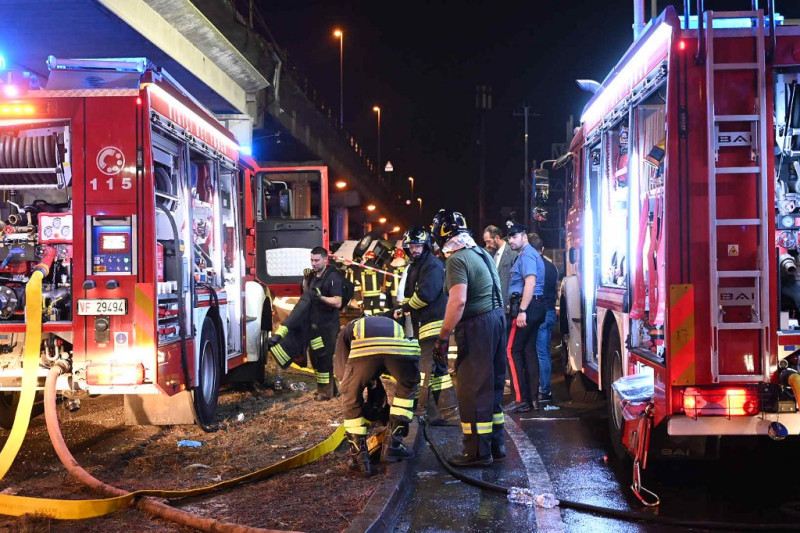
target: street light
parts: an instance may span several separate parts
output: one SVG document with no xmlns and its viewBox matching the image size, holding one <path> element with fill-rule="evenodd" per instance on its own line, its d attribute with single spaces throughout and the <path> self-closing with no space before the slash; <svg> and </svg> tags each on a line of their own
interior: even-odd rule
<svg viewBox="0 0 800 533">
<path fill-rule="evenodd" d="M 410 193 L 411 197 L 413 197 L 414 189 L 414 178 L 410 176 L 409 175 L 408 179 L 410 183 Z"/>
<path fill-rule="evenodd" d="M 377 113 L 377 133 L 378 161 L 378 165 L 379 173 L 382 177 L 381 152 L 381 108 L 376 105 L 373 107 L 373 111 Z"/>
<path fill-rule="evenodd" d="M 374 204 L 368 204 L 366 207 L 367 211 L 371 211 L 369 212 L 375 211 L 376 207 Z"/>
<path fill-rule="evenodd" d="M 346 188 L 347 184 L 345 181 L 341 180 L 335 182 L 335 187 L 338 189 L 342 189 Z"/>
<path fill-rule="evenodd" d="M 417 200 L 419 203 L 420 214 L 422 211 L 422 207 L 423 201 L 421 197 L 418 197 Z"/>
<path fill-rule="evenodd" d="M 380 217 L 378 220 L 380 224 L 385 224 L 387 222 L 387 218 L 385 217 Z"/>
<path fill-rule="evenodd" d="M 343 125 L 343 33 L 340 29 L 336 29 L 333 35 L 339 39 L 340 49 L 340 124 Z"/>
</svg>

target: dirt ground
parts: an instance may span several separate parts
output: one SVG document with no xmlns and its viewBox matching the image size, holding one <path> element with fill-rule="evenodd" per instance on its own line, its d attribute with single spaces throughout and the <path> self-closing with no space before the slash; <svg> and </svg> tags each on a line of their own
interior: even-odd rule
<svg viewBox="0 0 800 533">
<path fill-rule="evenodd" d="M 78 412 L 70 413 L 59 406 L 59 418 L 66 443 L 80 465 L 101 481 L 126 490 L 148 489 L 187 489 L 209 485 L 261 469 L 320 443 L 333 433 L 342 420 L 340 399 L 317 403 L 313 400 L 314 380 L 313 375 L 284 371 L 285 389 L 278 392 L 258 385 L 254 388 L 230 387 L 221 393 L 218 415 L 219 431 L 207 433 L 197 426 L 125 426 L 121 396 L 106 396 L 86 399 Z M 378 466 L 379 474 L 367 480 L 349 476 L 344 465 L 345 442 L 336 451 L 311 464 L 258 481 L 186 501 L 173 501 L 173 505 L 200 515 L 248 526 L 298 531 L 337 532 L 345 528 L 363 508 L 382 478 L 383 468 Z M 85 499 L 98 497 L 70 478 L 52 448 L 43 417 L 32 419 L 26 439 L 12 467 L 0 484 L 1 493 L 50 498 Z M 96 533 L 112 531 L 188 531 L 171 523 L 150 517 L 132 507 L 104 517 L 80 521 L 63 521 L 37 517 L 0 517 L 0 531 L 62 531 Z M 185 439 L 201 441 L 200 448 L 178 447 L 177 442 Z M 304 381 L 310 392 L 292 391 L 287 385 Z M 4 443 L 9 433 L 0 429 L 0 442 Z"/>
</svg>

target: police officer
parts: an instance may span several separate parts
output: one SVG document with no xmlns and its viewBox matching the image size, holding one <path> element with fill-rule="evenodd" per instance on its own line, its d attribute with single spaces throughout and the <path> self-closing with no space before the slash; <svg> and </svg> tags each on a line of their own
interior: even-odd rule
<svg viewBox="0 0 800 533">
<path fill-rule="evenodd" d="M 413 457 L 414 452 L 403 445 L 402 440 L 408 433 L 409 423 L 413 416 L 413 407 L 419 381 L 419 361 L 420 349 L 417 341 L 405 338 L 402 326 L 396 321 L 383 316 L 364 316 L 348 323 L 339 335 L 336 346 L 336 374 L 341 376 L 341 392 L 343 403 L 344 425 L 350 447 L 348 454 L 348 467 L 352 472 L 366 477 L 372 474 L 366 441 L 368 416 L 362 392 L 384 372 L 388 372 L 396 381 L 395 393 L 390 410 L 389 422 L 381 454 L 382 460 L 396 461 Z"/>
<path fill-rule="evenodd" d="M 509 305 L 513 308 L 508 318 L 513 321 L 509 337 L 511 377 L 516 395 L 515 401 L 504 410 L 508 413 L 529 411 L 534 407 L 538 408 L 539 376 L 539 361 L 536 346 L 539 326 L 544 322 L 546 311 L 543 293 L 544 289 L 545 273 L 544 264 L 540 254 L 529 244 L 527 234 L 528 228 L 518 223 L 511 223 L 508 232 L 508 242 L 512 249 L 518 252 L 518 256 L 512 268 L 509 289 Z"/>
<path fill-rule="evenodd" d="M 431 233 L 447 259 L 445 285 L 448 295 L 448 301 L 440 332 L 435 341 L 433 355 L 440 363 L 445 363 L 450 334 L 454 329 L 458 352 L 455 368 L 459 377 L 456 389 L 462 424 L 464 450 L 462 454 L 448 458 L 450 465 L 461 467 L 484 466 L 505 459 L 503 428 L 504 418 L 501 405 L 505 375 L 505 320 L 503 312 L 499 275 L 490 255 L 475 243 L 470 234 L 463 214 L 450 210 L 440 210 L 434 218 Z"/>
<path fill-rule="evenodd" d="M 324 247 L 314 247 L 311 252 L 312 275 L 304 281 L 305 291 L 290 315 L 267 344 L 282 369 L 288 367 L 294 357 L 305 349 L 306 342 L 310 345 L 311 361 L 315 371 L 317 386 L 315 401 L 328 401 L 335 396 L 336 391 L 333 373 L 333 356 L 336 339 L 340 327 L 339 320 L 339 310 L 342 305 L 343 277 L 336 267 L 327 265 L 328 253 Z"/>
<path fill-rule="evenodd" d="M 433 361 L 433 345 L 440 332 L 448 298 L 444 292 L 445 271 L 442 262 L 431 253 L 430 234 L 426 229 L 420 226 L 413 226 L 405 232 L 402 245 L 411 260 L 405 282 L 404 294 L 409 296 L 402 302 L 402 311 L 410 314 L 415 337 L 419 340 L 421 349 L 420 372 L 421 377 L 419 399 L 416 411 L 421 414 L 427 413 L 432 425 L 458 425 L 459 421 L 457 400 L 447 365 Z"/>
</svg>

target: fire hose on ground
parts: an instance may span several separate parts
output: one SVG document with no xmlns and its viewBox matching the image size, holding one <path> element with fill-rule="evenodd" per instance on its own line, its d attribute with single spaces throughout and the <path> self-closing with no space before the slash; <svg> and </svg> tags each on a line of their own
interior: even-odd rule
<svg viewBox="0 0 800 533">
<path fill-rule="evenodd" d="M 640 512 L 620 510 L 562 499 L 556 499 L 551 495 L 542 495 L 538 497 L 534 496 L 534 500 L 554 500 L 554 504 L 564 509 L 569 509 L 629 521 L 647 522 L 678 527 L 720 530 L 763 531 L 772 531 L 777 530 L 796 531 L 800 530 L 800 523 L 750 524 L 704 521 L 697 521 L 674 518 Z M 428 434 L 428 420 L 422 419 L 422 428 L 424 437 L 438 462 L 443 466 L 448 473 L 458 480 L 485 490 L 496 492 L 507 496 L 511 492 L 523 492 L 529 489 L 513 487 L 508 487 L 484 481 L 467 475 L 451 466 L 442 456 Z"/>
<path fill-rule="evenodd" d="M 15 517 L 30 513 L 39 513 L 58 519 L 81 519 L 99 517 L 134 504 L 141 510 L 164 519 L 204 531 L 234 533 L 280 531 L 238 525 L 203 517 L 171 506 L 154 498 L 168 498 L 175 499 L 196 496 L 247 482 L 255 481 L 270 475 L 311 463 L 336 448 L 343 440 L 344 428 L 340 427 L 326 440 L 306 451 L 257 471 L 210 486 L 181 491 L 143 490 L 131 492 L 109 485 L 95 478 L 79 465 L 69 450 L 61 433 L 56 411 L 57 381 L 62 372 L 70 370 L 66 361 L 57 361 L 47 374 L 45 385 L 45 412 L 47 429 L 56 453 L 70 475 L 94 491 L 104 494 L 109 498 L 90 500 L 66 500 L 0 494 L 0 513 Z M 26 434 L 36 393 L 42 332 L 42 317 L 40 305 L 27 305 L 26 310 L 26 334 L 24 350 L 22 389 L 13 426 L 0 454 L 0 480 L 4 477 L 17 455 Z M 26 302 L 42 302 L 42 279 L 47 275 L 56 251 L 48 246 L 41 262 L 36 266 L 26 287 Z"/>
</svg>

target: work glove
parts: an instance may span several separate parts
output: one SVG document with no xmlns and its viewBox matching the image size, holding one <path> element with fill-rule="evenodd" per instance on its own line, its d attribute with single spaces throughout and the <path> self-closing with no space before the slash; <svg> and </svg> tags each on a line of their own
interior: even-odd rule
<svg viewBox="0 0 800 533">
<path fill-rule="evenodd" d="M 282 335 L 277 334 L 275 335 L 274 335 L 268 339 L 267 344 L 268 349 L 270 349 L 277 345 L 282 339 Z"/>
<path fill-rule="evenodd" d="M 447 357 L 449 346 L 449 339 L 442 339 L 438 337 L 437 338 L 434 343 L 432 353 L 434 361 L 438 364 L 447 366 Z"/>
<path fill-rule="evenodd" d="M 307 268 L 303 270 L 303 277 L 308 278 L 312 276 L 313 272 L 314 271 L 310 268 Z"/>
</svg>

